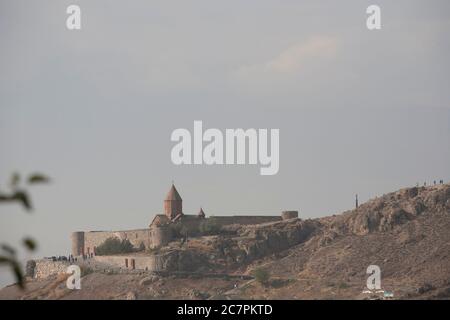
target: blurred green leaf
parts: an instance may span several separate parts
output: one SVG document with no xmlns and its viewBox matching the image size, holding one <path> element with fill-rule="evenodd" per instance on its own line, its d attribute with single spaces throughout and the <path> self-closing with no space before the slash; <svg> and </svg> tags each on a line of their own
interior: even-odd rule
<svg viewBox="0 0 450 320">
<path fill-rule="evenodd" d="M 16 191 L 13 196 L 12 195 L 13 200 L 19 201 L 23 206 L 26 210 L 30 211 L 32 208 L 31 202 L 28 195 L 25 191 Z"/>
<path fill-rule="evenodd" d="M 25 238 L 24 240 L 23 238 L 23 243 L 28 250 L 33 251 L 36 249 L 37 245 L 35 241 L 36 240 L 34 240 L 30 238 Z"/>
<path fill-rule="evenodd" d="M 11 202 L 16 201 L 20 203 L 26 210 L 30 211 L 32 208 L 31 202 L 27 192 L 18 190 L 11 194 L 0 194 L 0 202 Z"/>
<path fill-rule="evenodd" d="M 24 287 L 24 278 L 21 266 L 20 265 L 16 260 L 12 260 L 11 262 L 11 266 L 17 282 L 20 288 L 23 289 Z"/>
<path fill-rule="evenodd" d="M 39 173 L 37 173 L 30 175 L 28 178 L 28 182 L 29 184 L 44 183 L 48 183 L 50 182 L 50 178 L 49 177 Z"/>
<path fill-rule="evenodd" d="M 3 256 L 0 256 L 0 264 L 4 264 L 9 265 L 12 270 L 17 282 L 17 283 L 21 289 L 23 289 L 25 284 L 24 282 L 24 278 L 22 269 L 19 262 L 15 259 Z"/>
<path fill-rule="evenodd" d="M 21 178 L 19 173 L 12 173 L 10 181 L 11 192 L 6 194 L 0 191 L 0 203 L 18 202 L 28 211 L 32 210 L 32 206 L 29 195 L 25 190 L 18 190 Z M 1 247 L 3 255 L 0 256 L 0 265 L 9 265 L 16 279 L 18 285 L 22 290 L 25 285 L 23 272 L 20 264 L 16 257 L 16 250 L 12 247 L 6 244 L 2 244 Z M 42 183 L 46 183 L 50 182 L 49 177 L 39 173 L 35 173 L 28 176 L 27 182 L 30 184 Z M 30 251 L 34 251 L 37 246 L 36 242 L 32 239 L 27 237 L 23 239 L 23 245 Z"/>
<path fill-rule="evenodd" d="M 14 255 L 16 254 L 16 250 L 10 246 L 6 244 L 2 244 L 1 246 L 2 250 L 6 252 L 10 255 Z"/>
</svg>

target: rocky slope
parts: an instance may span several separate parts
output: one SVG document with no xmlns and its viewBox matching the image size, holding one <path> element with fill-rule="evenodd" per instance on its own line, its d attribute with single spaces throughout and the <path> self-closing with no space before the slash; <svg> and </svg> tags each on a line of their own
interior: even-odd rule
<svg viewBox="0 0 450 320">
<path fill-rule="evenodd" d="M 172 262 L 182 269 L 185 264 L 194 272 L 157 274 L 149 274 L 143 271 L 127 272 L 107 271 L 90 273 L 82 278 L 82 290 L 70 291 L 64 287 L 64 277 L 54 277 L 39 281 L 33 280 L 28 282 L 27 290 L 23 292 L 13 285 L 0 291 L 0 298 L 50 299 L 205 299 L 224 298 L 247 299 L 362 299 L 370 297 L 362 292 L 365 288 L 367 277 L 366 270 L 369 265 L 377 265 L 381 268 L 382 288 L 394 292 L 394 298 L 412 299 L 433 298 L 450 299 L 450 185 L 440 185 L 431 187 L 407 188 L 370 200 L 356 209 L 341 214 L 313 220 L 294 220 L 250 226 L 230 226 L 220 235 L 191 239 L 188 244 L 172 243 L 164 251 L 177 251 L 177 259 Z M 249 276 L 255 268 L 262 268 L 270 272 L 271 277 L 266 285 L 262 285 Z"/>
<path fill-rule="evenodd" d="M 370 265 L 378 265 L 381 270 L 383 288 L 393 292 L 396 298 L 450 298 L 450 187 L 446 185 L 433 187 L 404 189 L 372 200 L 353 210 L 337 216 L 320 219 L 322 225 L 321 230 L 307 241 L 286 251 L 286 256 L 276 261 L 267 259 L 265 266 L 275 276 L 297 280 L 283 288 L 271 290 L 267 296 L 273 298 L 286 298 L 290 295 L 300 298 L 363 298 L 360 294 L 363 290 L 367 280 L 366 268 Z"/>
</svg>

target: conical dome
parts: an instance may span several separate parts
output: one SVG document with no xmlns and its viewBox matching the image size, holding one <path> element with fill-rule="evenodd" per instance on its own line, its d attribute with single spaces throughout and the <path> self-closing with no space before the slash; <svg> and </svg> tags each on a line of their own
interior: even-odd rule
<svg viewBox="0 0 450 320">
<path fill-rule="evenodd" d="M 164 201 L 164 214 L 171 220 L 182 213 L 182 199 L 175 187 L 173 183 Z"/>
<path fill-rule="evenodd" d="M 205 217 L 205 214 L 202 208 L 200 208 L 200 210 L 198 214 L 199 217 Z"/>
<path fill-rule="evenodd" d="M 174 201 L 182 201 L 182 199 L 174 185 L 173 183 L 171 187 L 171 188 L 166 196 L 165 200 Z"/>
</svg>

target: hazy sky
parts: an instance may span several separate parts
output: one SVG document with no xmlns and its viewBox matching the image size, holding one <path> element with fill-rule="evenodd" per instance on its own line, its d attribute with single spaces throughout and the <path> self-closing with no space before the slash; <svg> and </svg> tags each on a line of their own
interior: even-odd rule
<svg viewBox="0 0 450 320">
<path fill-rule="evenodd" d="M 196 213 L 201 204 L 207 215 L 256 214 L 278 214 L 283 210 L 299 210 L 301 217 L 317 217 L 341 212 L 354 207 L 354 196 L 357 192 L 362 202 L 374 196 L 425 181 L 450 180 L 450 36 L 450 1 L 260 1 L 101 1 L 36 1 L 0 0 L 0 188 L 5 191 L 10 174 L 16 170 L 25 174 L 38 170 L 52 176 L 52 185 L 32 187 L 31 191 L 36 210 L 29 215 L 16 205 L 0 206 L 0 240 L 16 244 L 25 235 L 33 235 L 41 245 L 38 255 L 69 254 L 71 231 L 79 230 L 146 228 L 154 214 L 162 212 L 162 201 L 173 179 L 182 197 L 185 213 Z M 194 120 L 202 120 L 205 128 L 280 128 L 280 172 L 274 176 L 259 176 L 259 166 L 174 166 L 170 159 L 170 133 L 177 128 L 192 129 Z M 82 9 L 82 31 L 68 31 L 65 25 L 67 5 L 76 3 Z M 367 31 L 365 10 L 370 3 L 381 6 L 382 30 Z"/>
</svg>

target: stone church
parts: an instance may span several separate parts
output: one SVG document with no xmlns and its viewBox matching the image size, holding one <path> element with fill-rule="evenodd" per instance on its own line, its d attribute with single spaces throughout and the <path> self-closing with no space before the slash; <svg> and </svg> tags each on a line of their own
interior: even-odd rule
<svg viewBox="0 0 450 320">
<path fill-rule="evenodd" d="M 230 216 L 220 216 L 206 217 L 205 213 L 201 207 L 198 214 L 187 214 L 183 213 L 183 200 L 173 183 L 164 200 L 163 207 L 163 213 L 155 215 L 148 228 L 132 230 L 110 231 L 81 231 L 73 232 L 71 237 L 72 245 L 72 252 L 73 256 L 91 255 L 96 255 L 96 248 L 107 239 L 113 237 L 121 239 L 128 239 L 135 248 L 140 248 L 151 249 L 163 246 L 176 239 L 174 231 L 174 226 L 183 227 L 187 235 L 195 233 L 201 223 L 205 221 L 213 221 L 216 226 L 223 226 L 233 224 L 250 225 L 278 221 L 284 219 L 298 218 L 298 211 L 284 211 L 281 215 L 271 216 L 250 216 L 246 215 Z"/>
</svg>

